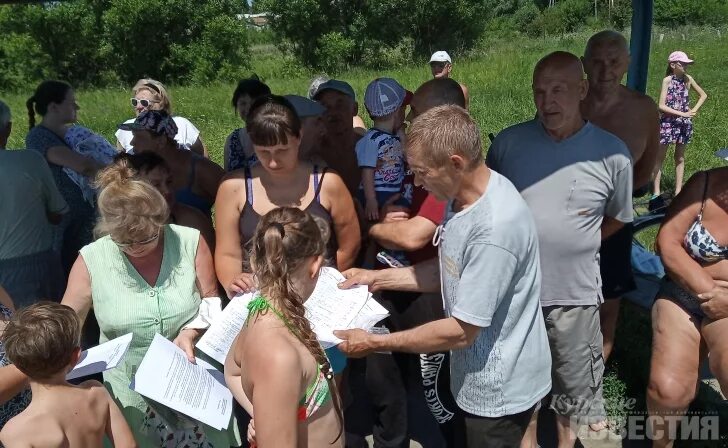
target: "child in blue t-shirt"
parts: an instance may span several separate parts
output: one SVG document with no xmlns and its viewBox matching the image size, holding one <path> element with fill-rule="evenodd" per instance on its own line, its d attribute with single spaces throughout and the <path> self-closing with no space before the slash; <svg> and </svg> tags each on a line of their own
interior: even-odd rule
<svg viewBox="0 0 728 448">
<path fill-rule="evenodd" d="M 379 219 L 379 209 L 394 195 L 400 193 L 405 175 L 405 161 L 402 142 L 398 132 L 403 127 L 406 91 L 396 80 L 389 78 L 377 78 L 368 85 L 365 94 L 365 106 L 374 124 L 355 146 L 362 179 L 358 198 L 365 210 L 365 215 L 368 220 L 375 221 Z"/>
</svg>

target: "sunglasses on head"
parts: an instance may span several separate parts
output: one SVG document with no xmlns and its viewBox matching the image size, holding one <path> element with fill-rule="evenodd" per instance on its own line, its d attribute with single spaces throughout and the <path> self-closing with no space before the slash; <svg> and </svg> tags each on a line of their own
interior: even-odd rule
<svg viewBox="0 0 728 448">
<path fill-rule="evenodd" d="M 139 103 L 142 107 L 147 108 L 149 107 L 151 103 L 158 103 L 161 101 L 151 100 L 145 99 L 131 98 L 131 105 L 136 108 Z"/>
</svg>

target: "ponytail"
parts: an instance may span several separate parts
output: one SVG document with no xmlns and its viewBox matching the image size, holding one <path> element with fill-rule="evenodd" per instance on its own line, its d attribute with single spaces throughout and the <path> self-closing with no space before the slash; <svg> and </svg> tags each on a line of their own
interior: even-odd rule
<svg viewBox="0 0 728 448">
<path fill-rule="evenodd" d="M 26 102 L 26 106 L 28 114 L 29 126 L 29 130 L 30 130 L 34 127 L 36 123 L 35 118 L 35 109 L 34 111 L 35 96 L 31 96 Z"/>
<path fill-rule="evenodd" d="M 47 80 L 38 85 L 33 95 L 26 101 L 26 105 L 28 112 L 29 124 L 30 130 L 36 125 L 35 112 L 42 116 L 47 113 L 48 107 L 51 103 L 60 104 L 65 100 L 68 93 L 72 88 L 69 84 L 63 81 Z"/>
<path fill-rule="evenodd" d="M 287 321 L 294 335 L 307 349 L 321 367 L 330 388 L 334 408 L 340 424 L 340 429 L 336 441 L 343 433 L 343 414 L 339 395 L 334 379 L 332 366 L 305 316 L 304 302 L 292 281 L 292 273 L 301 267 L 307 258 L 323 255 L 328 234 L 326 226 L 318 222 L 308 213 L 296 208 L 284 207 L 272 210 L 262 218 L 257 227 L 253 242 L 252 264 L 263 296 L 276 303 L 280 311 Z"/>
</svg>

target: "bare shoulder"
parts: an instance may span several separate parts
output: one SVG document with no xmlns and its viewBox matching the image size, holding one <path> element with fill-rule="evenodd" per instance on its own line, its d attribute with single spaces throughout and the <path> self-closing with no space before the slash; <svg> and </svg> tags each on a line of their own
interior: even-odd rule
<svg viewBox="0 0 728 448">
<path fill-rule="evenodd" d="M 622 86 L 621 91 L 622 100 L 626 103 L 628 103 L 631 108 L 639 108 L 641 112 L 643 112 L 652 110 L 657 111 L 657 104 L 651 97 L 641 92 Z"/>
<path fill-rule="evenodd" d="M 33 420 L 27 414 L 27 412 L 22 412 L 7 422 L 0 431 L 0 443 L 4 444 L 6 447 L 23 446 L 31 446 L 29 445 L 19 444 L 14 442 L 25 439 L 26 433 L 30 427 L 29 423 Z"/>
<path fill-rule="evenodd" d="M 342 188 L 346 188 L 342 178 L 335 170 L 326 167 L 326 171 L 321 185 L 322 191 L 334 193 L 335 194 L 339 194 Z"/>
<path fill-rule="evenodd" d="M 52 446 L 49 442 L 58 435 L 57 425 L 54 421 L 44 414 L 32 413 L 25 411 L 15 417 L 5 424 L 0 433 L 0 442 L 7 448 L 28 448 L 39 445 L 43 446 L 47 445 Z M 44 431 L 38 431 L 37 428 L 44 428 Z"/>
<path fill-rule="evenodd" d="M 105 386 L 100 382 L 96 380 L 87 380 L 78 385 L 77 388 L 84 389 L 90 393 L 94 397 L 105 397 L 109 396 L 108 392 Z"/>
<path fill-rule="evenodd" d="M 84 398 L 91 407 L 105 407 L 111 399 L 111 397 L 108 391 L 104 385 L 98 381 L 94 380 L 88 380 L 78 385 L 77 388 L 83 390 L 86 394 Z"/>
<path fill-rule="evenodd" d="M 219 191 L 231 192 L 241 190 L 239 191 L 244 191 L 245 187 L 245 173 L 243 169 L 240 169 L 229 172 L 223 176 L 220 182 Z"/>
<path fill-rule="evenodd" d="M 464 95 L 468 96 L 468 89 L 466 85 L 462 83 L 459 82 L 458 84 L 459 84 Z"/>
<path fill-rule="evenodd" d="M 280 329 L 268 327 L 265 323 L 256 328 L 251 327 L 246 335 L 242 349 L 241 357 L 245 360 L 244 367 L 253 377 L 257 373 L 263 376 L 269 376 L 273 372 L 293 372 L 300 369 L 300 364 L 298 352 L 291 342 L 290 338 L 281 333 Z"/>
</svg>

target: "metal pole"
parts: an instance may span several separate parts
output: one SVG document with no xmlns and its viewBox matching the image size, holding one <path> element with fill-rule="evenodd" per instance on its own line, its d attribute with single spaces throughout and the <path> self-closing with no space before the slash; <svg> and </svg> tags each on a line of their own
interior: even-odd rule
<svg viewBox="0 0 728 448">
<path fill-rule="evenodd" d="M 633 11 L 630 44 L 631 63 L 628 71 L 627 86 L 630 88 L 644 93 L 646 90 L 650 51 L 651 36 L 653 17 L 653 0 L 632 0 Z"/>
</svg>

